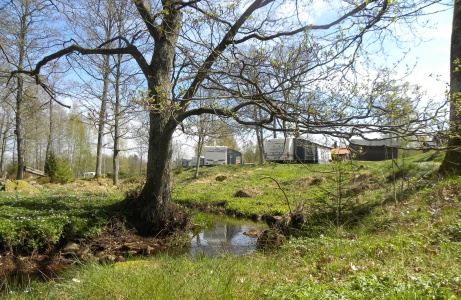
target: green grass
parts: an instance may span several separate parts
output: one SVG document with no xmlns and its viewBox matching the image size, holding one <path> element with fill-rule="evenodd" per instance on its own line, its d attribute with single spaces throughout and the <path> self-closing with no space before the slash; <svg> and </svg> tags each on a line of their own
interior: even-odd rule
<svg viewBox="0 0 461 300">
<path fill-rule="evenodd" d="M 32 194 L 20 192 L 0 192 L 0 247 L 6 250 L 11 250 L 18 255 L 23 251 L 31 251 L 36 250 L 45 251 L 51 246 L 59 242 L 61 238 L 84 237 L 89 237 L 99 232 L 102 226 L 106 224 L 111 215 L 116 203 L 122 199 L 120 194 L 115 193 L 108 197 L 102 197 L 99 193 L 94 194 L 88 191 L 83 194 L 73 194 L 64 190 L 60 187 L 51 193 L 49 188 L 45 188 L 37 194 Z"/>
<path fill-rule="evenodd" d="M 322 172 L 331 172 L 330 166 L 324 165 L 269 164 L 265 165 L 241 166 L 230 168 L 221 166 L 206 168 L 201 168 L 199 179 L 193 179 L 194 170 L 190 169 L 184 170 L 175 178 L 173 198 L 177 203 L 207 206 L 213 207 L 216 211 L 220 211 L 241 216 L 250 217 L 255 214 L 285 214 L 289 209 L 283 192 L 270 177 L 276 180 L 287 194 L 291 206 L 310 201 L 313 197 L 315 185 L 309 190 L 312 180 Z M 256 195 L 249 198 L 241 198 L 234 196 L 240 189 L 248 189 L 254 191 Z M 228 178 L 223 181 L 217 181 L 216 176 L 223 175 Z"/>
<path fill-rule="evenodd" d="M 432 152 L 397 160 L 392 169 L 392 162 L 357 162 L 352 169 L 343 169 L 344 188 L 343 217 L 341 224 L 335 222 L 334 190 L 337 173 L 334 166 L 322 166 L 278 165 L 202 168 L 199 179 L 193 179 L 193 170 L 183 170 L 176 175 L 174 183 L 174 197 L 177 202 L 209 207 L 217 211 L 244 215 L 287 212 L 288 208 L 282 192 L 272 179 L 260 179 L 269 176 L 274 178 L 286 193 L 292 208 L 302 203 L 310 214 L 305 231 L 297 238 L 291 238 L 288 243 L 276 252 L 251 254 L 242 256 L 226 255 L 215 258 L 165 255 L 113 264 L 84 263 L 61 274 L 61 279 L 46 283 L 33 282 L 25 287 L 9 289 L 8 299 L 461 299 L 461 293 L 461 193 L 461 177 L 441 179 L 434 173 L 439 164 L 429 159 L 438 156 Z M 210 227 L 215 220 L 212 216 L 194 212 L 193 222 Z M 235 192 L 244 187 L 257 189 L 262 193 L 249 198 L 234 197 Z M 57 203 L 75 203 L 64 196 Z M 214 179 L 222 174 L 228 178 L 220 182 Z M 104 202 L 106 198 L 98 198 L 98 202 Z"/>
<path fill-rule="evenodd" d="M 433 175 L 439 164 L 437 161 L 428 161 L 429 158 L 438 157 L 436 152 L 429 152 L 397 160 L 393 163 L 389 161 L 373 162 L 362 162 L 358 161 L 351 164 L 343 163 L 341 167 L 335 164 L 323 165 L 274 164 L 244 166 L 221 166 L 205 168 L 201 168 L 199 178 L 194 178 L 195 169 L 184 169 L 175 176 L 173 200 L 186 206 L 205 207 L 214 211 L 242 217 L 253 217 L 257 215 L 281 215 L 298 206 L 310 207 L 320 210 L 331 209 L 338 204 L 338 168 L 342 168 L 342 205 L 348 205 L 358 201 L 362 204 L 377 205 L 388 200 L 401 201 L 424 187 L 431 184 Z M 247 198 L 236 197 L 236 192 L 243 189 L 254 191 L 254 196 Z M 215 180 L 219 176 L 225 176 L 225 181 Z M 390 182 L 395 182 L 391 187 Z"/>
<path fill-rule="evenodd" d="M 270 254 L 257 254 L 241 256 L 226 255 L 215 259 L 202 256 L 190 257 L 183 256 L 179 257 L 161 256 L 145 260 L 131 261 L 109 265 L 89 264 L 70 270 L 60 280 L 43 284 L 33 283 L 27 293 L 14 292 L 10 297 L 16 299 L 451 299 L 455 299 L 461 296 L 461 272 L 454 260 L 458 255 L 459 245 L 455 243 L 434 246 L 429 239 L 423 236 L 407 236 L 401 232 L 394 236 L 380 235 L 374 237 L 366 236 L 355 239 L 332 237 L 293 240 L 278 252 Z"/>
</svg>

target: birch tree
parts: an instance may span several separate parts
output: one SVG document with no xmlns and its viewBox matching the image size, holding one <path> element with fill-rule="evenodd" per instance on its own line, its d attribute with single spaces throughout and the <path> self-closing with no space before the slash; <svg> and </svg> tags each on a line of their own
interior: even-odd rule
<svg viewBox="0 0 461 300">
<path fill-rule="evenodd" d="M 49 3 L 45 1 L 35 0 L 13 0 L 5 3 L 0 11 L 0 43 L 2 52 L 5 59 L 8 63 L 11 70 L 25 70 L 31 67 L 30 62 L 34 60 L 43 49 L 49 46 L 45 42 L 50 39 L 50 33 L 44 21 L 50 17 L 48 7 Z M 22 116 L 26 90 L 29 79 L 24 78 L 24 74 L 16 73 L 15 75 L 14 86 L 10 84 L 11 93 L 15 94 L 15 104 L 14 108 L 15 120 L 15 124 L 14 133 L 16 137 L 16 145 L 17 161 L 18 165 L 17 178 L 22 180 L 25 155 L 24 142 L 24 129 L 23 127 L 24 117 Z"/>
</svg>

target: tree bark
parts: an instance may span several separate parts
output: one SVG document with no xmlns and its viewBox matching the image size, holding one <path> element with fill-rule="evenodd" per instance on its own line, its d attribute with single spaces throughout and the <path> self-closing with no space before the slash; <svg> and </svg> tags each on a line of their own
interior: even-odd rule
<svg viewBox="0 0 461 300">
<path fill-rule="evenodd" d="M 257 150 L 259 154 L 259 164 L 263 164 L 265 160 L 265 154 L 264 156 L 265 151 L 264 146 L 264 141 L 263 130 L 261 126 L 255 126 L 255 129 L 257 141 Z M 260 110 L 255 107 L 254 110 L 254 116 L 255 120 L 261 120 L 262 118 L 261 114 L 261 110 Z"/>
<path fill-rule="evenodd" d="M 155 48 L 149 70 L 148 92 L 149 116 L 150 121 L 146 182 L 143 189 L 131 208 L 134 214 L 131 222 L 140 234 L 148 235 L 162 233 L 167 234 L 172 213 L 171 192 L 171 171 L 170 167 L 172 156 L 172 140 L 174 131 L 177 125 L 177 121 L 172 115 L 172 107 L 170 106 L 171 84 L 170 78 L 174 59 L 176 45 L 178 38 L 181 21 L 181 13 L 176 9 L 172 8 L 164 21 L 162 34 L 155 37 Z"/>
<path fill-rule="evenodd" d="M 167 227 L 167 223 L 170 218 L 171 209 L 171 173 L 170 166 L 172 154 L 172 138 L 174 129 L 166 129 L 166 127 L 169 117 L 162 114 L 151 113 L 150 118 L 151 124 L 157 124 L 162 126 L 151 126 L 149 136 L 148 158 L 146 180 L 143 190 L 137 199 L 133 208 L 136 217 L 131 222 L 139 233 L 147 235 L 161 232 Z"/>
<path fill-rule="evenodd" d="M 116 67 L 115 82 L 115 96 L 114 119 L 114 138 L 113 161 L 113 185 L 118 185 L 119 174 L 119 160 L 118 158 L 120 150 L 120 130 L 119 126 L 120 118 L 120 88 L 121 68 L 121 64 L 122 56 L 119 54 L 117 57 Z"/>
<path fill-rule="evenodd" d="M 200 132 L 198 138 L 197 146 L 196 151 L 196 165 L 195 169 L 194 178 L 198 178 L 199 177 L 200 161 L 201 161 L 200 156 L 201 155 L 204 144 L 205 137 L 204 136 L 202 130 L 203 132 L 203 128 L 201 123 L 200 130 L 199 128 Z M 201 118 L 203 116 L 199 116 L 201 120 Z"/>
<path fill-rule="evenodd" d="M 96 163 L 95 178 L 101 177 L 102 161 L 103 157 L 102 156 L 103 145 L 104 129 L 106 122 L 106 116 L 108 96 L 109 85 L 110 81 L 109 82 L 110 70 L 110 60 L 109 56 L 103 56 L 103 90 L 101 100 L 101 105 L 99 115 L 98 125 L 97 144 L 97 154 Z"/>
<path fill-rule="evenodd" d="M 23 82 L 22 75 L 19 75 L 18 80 L 18 89 L 16 97 L 16 117 L 15 126 L 16 124 L 15 132 L 16 136 L 17 158 L 18 169 L 16 179 L 23 179 L 24 174 L 23 170 L 24 166 L 23 145 L 24 145 L 23 141 L 22 128 L 22 116 L 21 112 L 22 108 L 23 96 L 22 89 L 23 91 Z"/>
<path fill-rule="evenodd" d="M 10 121 L 7 115 L 7 112 L 5 111 L 2 117 L 2 122 L 1 129 L 0 133 L 2 137 L 1 140 L 0 161 L 0 173 L 1 171 L 0 177 L 4 177 L 4 159 L 6 147 L 6 143 L 8 138 L 8 133 L 10 129 Z"/>
<path fill-rule="evenodd" d="M 17 143 L 16 142 L 17 150 L 17 160 L 18 164 L 17 179 L 21 180 L 24 176 L 24 147 L 22 131 L 23 120 L 22 119 L 22 109 L 24 97 L 24 81 L 22 77 L 22 74 L 18 74 L 18 83 L 16 96 L 16 100 L 15 131 Z M 25 52 L 27 31 L 28 15 L 22 15 L 21 18 L 20 28 L 19 47 L 19 52 L 18 69 L 22 70 L 24 68 Z M 29 4 L 27 0 L 25 3 L 24 11 L 29 12 Z"/>
<path fill-rule="evenodd" d="M 45 153 L 45 164 L 47 163 L 50 157 L 52 143 L 53 127 L 53 121 L 52 114 L 53 116 L 52 106 L 52 102 L 50 99 L 49 110 L 50 115 L 49 118 L 49 131 L 46 148 Z M 71 165 L 72 167 L 72 162 Z"/>
<path fill-rule="evenodd" d="M 461 0 L 455 0 L 453 14 L 452 32 L 451 41 L 450 68 L 450 121 L 449 136 L 446 155 L 440 167 L 439 172 L 446 175 L 461 175 Z"/>
</svg>

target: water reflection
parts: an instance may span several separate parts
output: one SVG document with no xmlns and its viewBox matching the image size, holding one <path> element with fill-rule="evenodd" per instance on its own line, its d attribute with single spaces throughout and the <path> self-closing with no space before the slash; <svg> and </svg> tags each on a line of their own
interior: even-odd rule
<svg viewBox="0 0 461 300">
<path fill-rule="evenodd" d="M 215 228 L 205 230 L 194 236 L 191 235 L 191 245 L 190 252 L 192 255 L 199 254 L 205 254 L 211 256 L 215 256 L 222 253 L 245 254 L 254 251 L 256 247 L 256 242 L 257 238 L 245 235 L 244 232 L 257 229 L 262 230 L 264 229 L 264 224 L 253 223 L 245 224 L 244 225 L 231 222 L 220 222 L 216 224 Z"/>
</svg>

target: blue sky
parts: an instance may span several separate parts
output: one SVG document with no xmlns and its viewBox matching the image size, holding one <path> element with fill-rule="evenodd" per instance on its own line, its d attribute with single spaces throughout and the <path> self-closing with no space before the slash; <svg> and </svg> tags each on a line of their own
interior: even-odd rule
<svg viewBox="0 0 461 300">
<path fill-rule="evenodd" d="M 399 64 L 397 77 L 402 76 L 405 72 L 406 66 L 412 67 L 416 64 L 413 73 L 405 79 L 413 84 L 422 86 L 423 90 L 427 90 L 429 96 L 434 96 L 440 100 L 444 99 L 444 93 L 449 81 L 449 65 L 450 43 L 452 20 L 452 7 L 444 5 L 437 4 L 429 7 L 425 12 L 445 10 L 431 15 L 423 16 L 418 18 L 418 23 L 414 22 L 408 26 L 405 24 L 396 25 L 393 34 L 400 36 L 400 39 L 406 41 L 397 46 L 394 40 L 388 39 L 384 42 L 383 47 L 386 52 L 386 56 L 376 56 L 371 58 L 381 67 L 385 60 L 388 67 L 392 66 L 397 60 L 402 60 Z M 300 19 L 316 25 L 326 24 L 336 19 L 337 6 L 342 2 L 332 1 L 315 1 L 304 8 L 304 10 Z M 370 53 L 375 47 L 375 51 L 379 52 L 381 45 L 369 47 Z M 286 4 L 288 8 L 294 9 L 293 4 Z M 440 81 L 435 80 L 438 74 Z M 404 57 L 403 52 L 408 52 Z"/>
<path fill-rule="evenodd" d="M 444 97 L 444 92 L 447 87 L 446 83 L 449 83 L 450 47 L 452 20 L 452 8 L 450 10 L 433 15 L 430 21 L 435 24 L 435 28 L 423 30 L 424 36 L 427 41 L 423 41 L 417 46 L 413 46 L 409 56 L 406 60 L 410 64 L 414 63 L 418 58 L 418 63 L 415 70 L 408 79 L 410 82 L 421 85 L 425 91 L 426 89 L 429 95 L 435 94 L 440 97 Z M 437 82 L 435 79 L 430 77 L 430 74 L 439 75 L 441 82 Z"/>
</svg>

